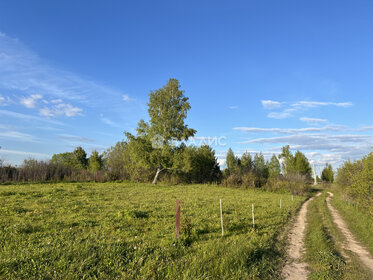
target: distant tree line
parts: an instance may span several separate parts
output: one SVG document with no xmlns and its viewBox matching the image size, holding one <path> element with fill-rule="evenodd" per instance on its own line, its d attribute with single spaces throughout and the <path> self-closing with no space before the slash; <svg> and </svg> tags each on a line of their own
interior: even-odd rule
<svg viewBox="0 0 373 280">
<path fill-rule="evenodd" d="M 290 150 L 290 146 L 285 146 L 278 156 L 274 155 L 268 160 L 266 161 L 262 153 L 256 153 L 253 158 L 250 153 L 246 152 L 240 157 L 235 156 L 231 148 L 229 149 L 226 158 L 226 163 L 227 167 L 223 172 L 223 184 L 233 187 L 234 186 L 239 186 L 247 188 L 264 188 L 269 190 L 284 189 L 288 189 L 295 193 L 302 193 L 309 189 L 309 184 L 312 180 L 311 176 L 312 172 L 308 159 L 302 152 L 298 151 L 293 155 Z"/>
<path fill-rule="evenodd" d="M 372 151 L 360 160 L 352 161 L 349 160 L 344 162 L 337 171 L 336 181 L 339 186 L 341 186 L 347 199 L 355 201 L 357 204 L 371 215 L 373 216 L 373 151 Z"/>
</svg>

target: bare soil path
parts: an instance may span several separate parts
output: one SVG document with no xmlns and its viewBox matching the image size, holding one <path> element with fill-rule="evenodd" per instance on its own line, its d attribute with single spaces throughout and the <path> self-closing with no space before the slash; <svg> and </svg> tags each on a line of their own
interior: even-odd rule
<svg viewBox="0 0 373 280">
<path fill-rule="evenodd" d="M 306 280 L 309 273 L 307 269 L 307 264 L 302 262 L 301 258 L 304 251 L 304 240 L 306 224 L 306 220 L 308 205 L 314 198 L 309 198 L 302 206 L 296 218 L 294 226 L 290 232 L 289 239 L 289 245 L 287 253 L 288 257 L 287 262 L 283 269 L 282 274 L 285 279 L 290 280 Z M 321 193 L 318 193 L 317 196 L 321 195 Z"/>
<path fill-rule="evenodd" d="M 344 250 L 349 250 L 356 254 L 364 265 L 373 272 L 373 259 L 368 250 L 361 245 L 355 238 L 348 228 L 347 225 L 336 209 L 332 206 L 330 201 L 333 196 L 333 193 L 328 192 L 329 196 L 330 197 L 326 197 L 327 205 L 335 223 L 344 236 L 346 241 L 342 246 Z"/>
</svg>

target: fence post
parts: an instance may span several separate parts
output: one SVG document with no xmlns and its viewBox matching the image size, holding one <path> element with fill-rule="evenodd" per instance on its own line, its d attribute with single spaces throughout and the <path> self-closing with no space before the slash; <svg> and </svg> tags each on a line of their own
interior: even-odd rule
<svg viewBox="0 0 373 280">
<path fill-rule="evenodd" d="M 176 239 L 179 239 L 180 235 L 180 200 L 177 200 L 176 207 Z"/>
<path fill-rule="evenodd" d="M 223 219 L 223 214 L 222 205 L 222 201 L 220 198 L 220 210 L 221 222 L 222 236 L 224 236 L 224 232 Z"/>
</svg>

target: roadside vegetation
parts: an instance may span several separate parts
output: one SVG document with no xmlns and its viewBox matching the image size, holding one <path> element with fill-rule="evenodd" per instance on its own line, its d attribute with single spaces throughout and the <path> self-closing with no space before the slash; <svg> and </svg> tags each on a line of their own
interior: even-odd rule
<svg viewBox="0 0 373 280">
<path fill-rule="evenodd" d="M 274 193 L 256 190 L 229 189 L 211 185 L 166 186 L 161 184 L 154 188 L 151 184 L 135 183 L 59 183 L 55 184 L 33 184 L 0 186 L 0 278 L 23 279 L 183 279 L 278 279 L 279 269 L 283 264 L 285 243 L 278 238 L 286 223 L 304 200 L 305 196 L 295 196 L 293 201 L 291 193 Z M 179 240 L 175 240 L 175 217 L 176 199 L 181 199 L 181 235 Z M 221 235 L 219 200 L 222 198 L 225 236 Z M 252 225 L 251 206 L 255 204 L 255 229 Z"/>
</svg>

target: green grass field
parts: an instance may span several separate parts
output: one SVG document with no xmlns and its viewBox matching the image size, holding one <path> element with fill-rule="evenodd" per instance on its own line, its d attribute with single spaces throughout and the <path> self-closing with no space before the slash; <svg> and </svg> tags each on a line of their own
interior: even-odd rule
<svg viewBox="0 0 373 280">
<path fill-rule="evenodd" d="M 284 243 L 277 240 L 290 216 L 296 211 L 305 197 L 295 196 L 293 202 L 289 193 L 272 193 L 256 190 L 227 189 L 222 187 L 205 185 L 171 186 L 154 186 L 147 184 L 123 183 L 59 183 L 55 184 L 0 185 L 0 278 L 13 279 L 212 279 L 276 279 L 279 274 L 279 267 L 283 265 Z M 175 220 L 176 198 L 181 200 L 182 219 L 181 238 L 175 241 Z M 223 200 L 225 236 L 221 237 L 219 199 Z M 252 229 L 251 204 L 255 203 L 255 212 L 256 230 Z"/>
</svg>

